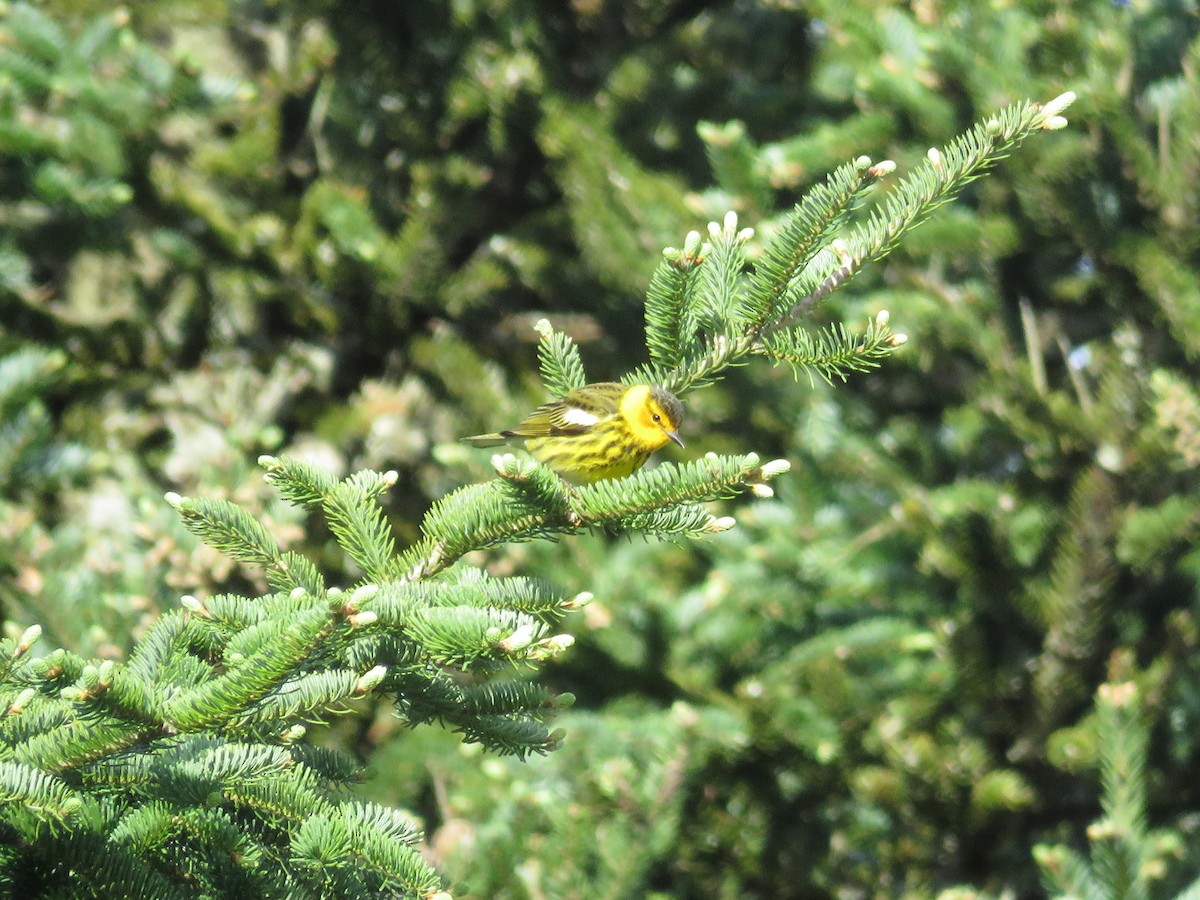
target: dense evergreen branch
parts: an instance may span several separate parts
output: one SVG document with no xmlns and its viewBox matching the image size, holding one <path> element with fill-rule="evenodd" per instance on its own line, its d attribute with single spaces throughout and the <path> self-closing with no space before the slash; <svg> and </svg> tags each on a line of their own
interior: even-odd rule
<svg viewBox="0 0 1200 900">
<path fill-rule="evenodd" d="M 712 381 L 730 366 L 742 364 L 747 355 L 756 354 L 812 369 L 823 378 L 842 377 L 845 372 L 868 367 L 905 340 L 902 335 L 888 336 L 885 318 L 876 322 L 877 331 L 859 340 L 840 330 L 814 342 L 793 325 L 868 264 L 885 256 L 903 236 L 1034 133 L 1066 124 L 1060 113 L 1074 101 L 1074 94 L 1065 94 L 1045 105 L 1029 102 L 1013 105 L 954 141 L 943 151 L 931 150 L 923 166 L 899 182 L 863 225 L 851 227 L 850 215 L 866 189 L 895 168 L 890 161 L 873 164 L 863 157 L 837 170 L 824 184 L 812 189 L 787 217 L 745 284 L 729 266 L 739 258 L 728 249 L 751 238 L 750 231 L 738 232 L 736 216 L 729 214 L 722 225 L 709 225 L 713 244 L 702 244 L 698 233 L 690 234 L 682 250 L 667 249 L 667 265 L 687 274 L 702 266 L 715 245 L 722 276 L 711 277 L 703 299 L 688 301 L 708 311 L 708 332 L 667 339 L 664 322 L 679 315 L 682 292 L 657 291 L 649 297 L 647 317 L 661 350 L 650 364 L 626 376 L 625 383 L 654 382 L 677 394 Z M 683 359 L 676 350 L 694 347 Z"/>
</svg>

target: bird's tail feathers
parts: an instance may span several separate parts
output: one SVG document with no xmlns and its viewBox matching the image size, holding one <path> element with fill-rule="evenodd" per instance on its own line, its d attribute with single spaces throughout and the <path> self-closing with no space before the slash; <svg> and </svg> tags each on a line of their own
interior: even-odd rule
<svg viewBox="0 0 1200 900">
<path fill-rule="evenodd" d="M 508 443 L 511 438 L 502 433 L 490 433 L 465 437 L 459 439 L 463 442 L 477 448 L 485 448 L 499 446 Z"/>
</svg>

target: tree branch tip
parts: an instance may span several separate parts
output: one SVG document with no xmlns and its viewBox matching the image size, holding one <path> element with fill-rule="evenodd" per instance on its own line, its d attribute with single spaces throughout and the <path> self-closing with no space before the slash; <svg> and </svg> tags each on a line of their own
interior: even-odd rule
<svg viewBox="0 0 1200 900">
<path fill-rule="evenodd" d="M 896 347 L 904 345 L 908 340 L 908 335 L 903 332 L 893 333 L 889 342 L 891 346 Z"/>
<path fill-rule="evenodd" d="M 942 164 L 942 157 L 940 152 L 936 147 L 932 147 L 927 150 L 927 158 L 931 164 L 936 170 L 941 171 L 943 167 Z"/>
<path fill-rule="evenodd" d="M 792 470 L 792 464 L 786 460 L 773 460 L 767 463 L 764 463 L 762 468 L 758 470 L 758 475 L 764 481 L 775 478 L 776 475 L 781 475 Z"/>
<path fill-rule="evenodd" d="M 538 642 L 531 647 L 526 655 L 527 659 L 536 662 L 544 662 L 561 654 L 574 645 L 575 639 L 572 635 L 564 633 L 552 636 Z"/>
<path fill-rule="evenodd" d="M 890 311 L 883 309 L 876 314 L 875 321 L 876 326 L 881 328 L 886 327 L 890 319 Z"/>
<path fill-rule="evenodd" d="M 724 516 L 722 517 L 710 517 L 704 531 L 709 534 L 718 534 L 732 529 L 736 524 L 736 520 L 730 516 Z"/>
<path fill-rule="evenodd" d="M 870 177 L 878 179 L 891 174 L 896 170 L 896 163 L 892 160 L 883 160 L 871 166 L 867 169 L 867 173 Z"/>
<path fill-rule="evenodd" d="M 173 491 L 169 491 L 164 494 L 164 500 L 176 510 L 180 510 L 184 499 L 181 495 Z"/>
<path fill-rule="evenodd" d="M 1089 839 L 1093 841 L 1113 841 L 1127 836 L 1127 831 L 1111 819 L 1105 818 L 1091 824 L 1087 827 L 1086 832 Z"/>
<path fill-rule="evenodd" d="M 1061 113 L 1074 103 L 1077 98 L 1076 92 L 1068 91 L 1052 99 L 1042 106 L 1042 113 L 1048 119 L 1059 117 Z"/>
<path fill-rule="evenodd" d="M 519 482 L 526 480 L 532 471 L 536 464 L 531 460 L 519 458 L 515 453 L 501 453 L 491 456 L 491 463 L 498 476 L 507 480 Z"/>
<path fill-rule="evenodd" d="M 1123 682 L 1121 683 L 1104 683 L 1097 689 L 1097 696 L 1100 701 L 1114 708 L 1123 708 L 1129 706 L 1138 698 L 1138 688 L 1134 682 Z"/>
<path fill-rule="evenodd" d="M 370 583 L 359 586 L 352 591 L 350 603 L 355 605 L 374 596 L 379 592 L 380 588 L 379 584 Z"/>
<path fill-rule="evenodd" d="M 766 484 L 762 483 L 755 483 L 750 486 L 750 492 L 756 497 L 762 499 L 769 499 L 775 496 L 773 488 Z"/>
<path fill-rule="evenodd" d="M 23 632 L 13 653 L 13 660 L 23 655 L 35 644 L 40 640 L 42 633 L 42 627 L 38 624 L 33 624 Z"/>
<path fill-rule="evenodd" d="M 27 687 L 21 691 L 13 701 L 5 712 L 5 716 L 17 715 L 21 714 L 28 703 L 38 691 L 32 687 Z"/>
<path fill-rule="evenodd" d="M 593 602 L 594 596 L 593 592 L 584 591 L 565 601 L 560 607 L 565 611 L 576 611 L 583 608 Z"/>
<path fill-rule="evenodd" d="M 306 595 L 307 593 L 306 589 L 302 586 L 298 586 L 289 591 L 289 597 L 292 599 L 298 599 Z M 341 593 L 341 588 L 334 587 L 329 590 L 330 596 L 336 596 Z"/>
<path fill-rule="evenodd" d="M 297 724 L 290 727 L 280 734 L 280 740 L 285 743 L 295 743 L 299 741 L 306 735 L 307 731 L 306 726 Z"/>
<path fill-rule="evenodd" d="M 370 669 L 361 676 L 354 687 L 353 694 L 360 696 L 366 694 L 373 690 L 381 684 L 386 676 L 388 670 L 387 666 L 381 665 L 377 665 Z"/>
<path fill-rule="evenodd" d="M 709 222 L 707 227 L 710 236 L 715 239 L 723 235 L 728 237 L 737 243 L 745 243 L 753 237 L 754 229 L 749 227 L 738 230 L 738 215 L 736 211 L 730 210 L 725 213 L 722 223 Z"/>
<path fill-rule="evenodd" d="M 207 616 L 207 611 L 202 601 L 192 595 L 183 595 L 180 599 L 180 605 L 186 610 L 191 613 L 202 616 Z"/>
<path fill-rule="evenodd" d="M 257 460 L 258 465 L 269 471 L 276 469 L 279 465 L 279 461 L 277 457 L 267 454 L 263 454 L 258 457 Z"/>
<path fill-rule="evenodd" d="M 536 633 L 536 626 L 528 623 L 519 626 L 507 637 L 496 642 L 496 647 L 504 653 L 511 654 L 525 650 L 533 643 Z"/>
<path fill-rule="evenodd" d="M 537 320 L 533 326 L 534 331 L 543 339 L 548 340 L 553 333 L 553 328 L 550 321 L 544 317 Z"/>
</svg>

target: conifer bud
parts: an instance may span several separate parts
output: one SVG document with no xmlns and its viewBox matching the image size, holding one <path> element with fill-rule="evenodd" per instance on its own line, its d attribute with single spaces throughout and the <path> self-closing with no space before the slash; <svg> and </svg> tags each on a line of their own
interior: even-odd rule
<svg viewBox="0 0 1200 900">
<path fill-rule="evenodd" d="M 1056 117 L 1074 102 L 1076 98 L 1076 93 L 1069 91 L 1062 94 L 1048 102 L 1042 108 L 1043 114 L 1047 117 Z"/>
<path fill-rule="evenodd" d="M 514 653 L 525 649 L 534 641 L 536 634 L 536 626 L 531 623 L 527 623 L 520 626 L 507 637 L 497 642 L 497 648 L 506 653 Z"/>
<path fill-rule="evenodd" d="M 294 743 L 303 739 L 307 731 L 306 726 L 297 724 L 290 727 L 280 734 L 280 739 L 285 743 Z"/>
<path fill-rule="evenodd" d="M 27 628 L 23 633 L 13 653 L 14 660 L 28 652 L 30 648 L 40 640 L 42 633 L 42 629 L 40 625 L 35 624 Z"/>
<path fill-rule="evenodd" d="M 30 687 L 22 690 L 12 702 L 7 711 L 6 715 L 17 715 L 23 712 L 24 708 L 37 692 L 36 689 Z"/>
<path fill-rule="evenodd" d="M 183 595 L 180 599 L 180 603 L 182 607 L 190 612 L 199 614 L 203 612 L 204 608 L 203 604 L 199 599 L 192 595 Z"/>
<path fill-rule="evenodd" d="M 785 459 L 777 459 L 764 464 L 761 468 L 761 476 L 765 481 L 790 471 L 791 466 L 789 461 Z"/>
<path fill-rule="evenodd" d="M 584 591 L 565 601 L 561 604 L 561 608 L 565 611 L 576 611 L 583 608 L 591 603 L 595 597 L 591 592 Z"/>
<path fill-rule="evenodd" d="M 1114 708 L 1122 708 L 1127 707 L 1137 700 L 1138 690 L 1135 683 L 1131 682 L 1114 683 L 1103 684 L 1098 688 L 1097 694 L 1100 701 Z"/>
<path fill-rule="evenodd" d="M 572 646 L 575 641 L 574 636 L 567 634 L 560 634 L 541 640 L 528 651 L 527 658 L 532 661 L 543 662 L 561 654 Z"/>
<path fill-rule="evenodd" d="M 346 605 L 348 608 L 357 608 L 377 594 L 380 589 L 379 585 L 370 583 L 359 586 L 353 591 L 349 600 Z"/>
<path fill-rule="evenodd" d="M 386 676 L 388 670 L 386 666 L 378 665 L 369 670 L 361 676 L 355 686 L 354 691 L 355 695 L 364 695 L 380 685 Z"/>
</svg>

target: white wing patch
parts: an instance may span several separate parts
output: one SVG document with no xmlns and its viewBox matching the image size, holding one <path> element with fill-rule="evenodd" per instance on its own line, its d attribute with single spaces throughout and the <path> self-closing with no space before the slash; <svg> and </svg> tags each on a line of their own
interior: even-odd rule
<svg viewBox="0 0 1200 900">
<path fill-rule="evenodd" d="M 561 421 L 565 424 L 581 427 L 588 427 L 594 425 L 599 421 L 599 417 L 595 414 L 574 406 L 566 406 L 561 413 Z"/>
</svg>

